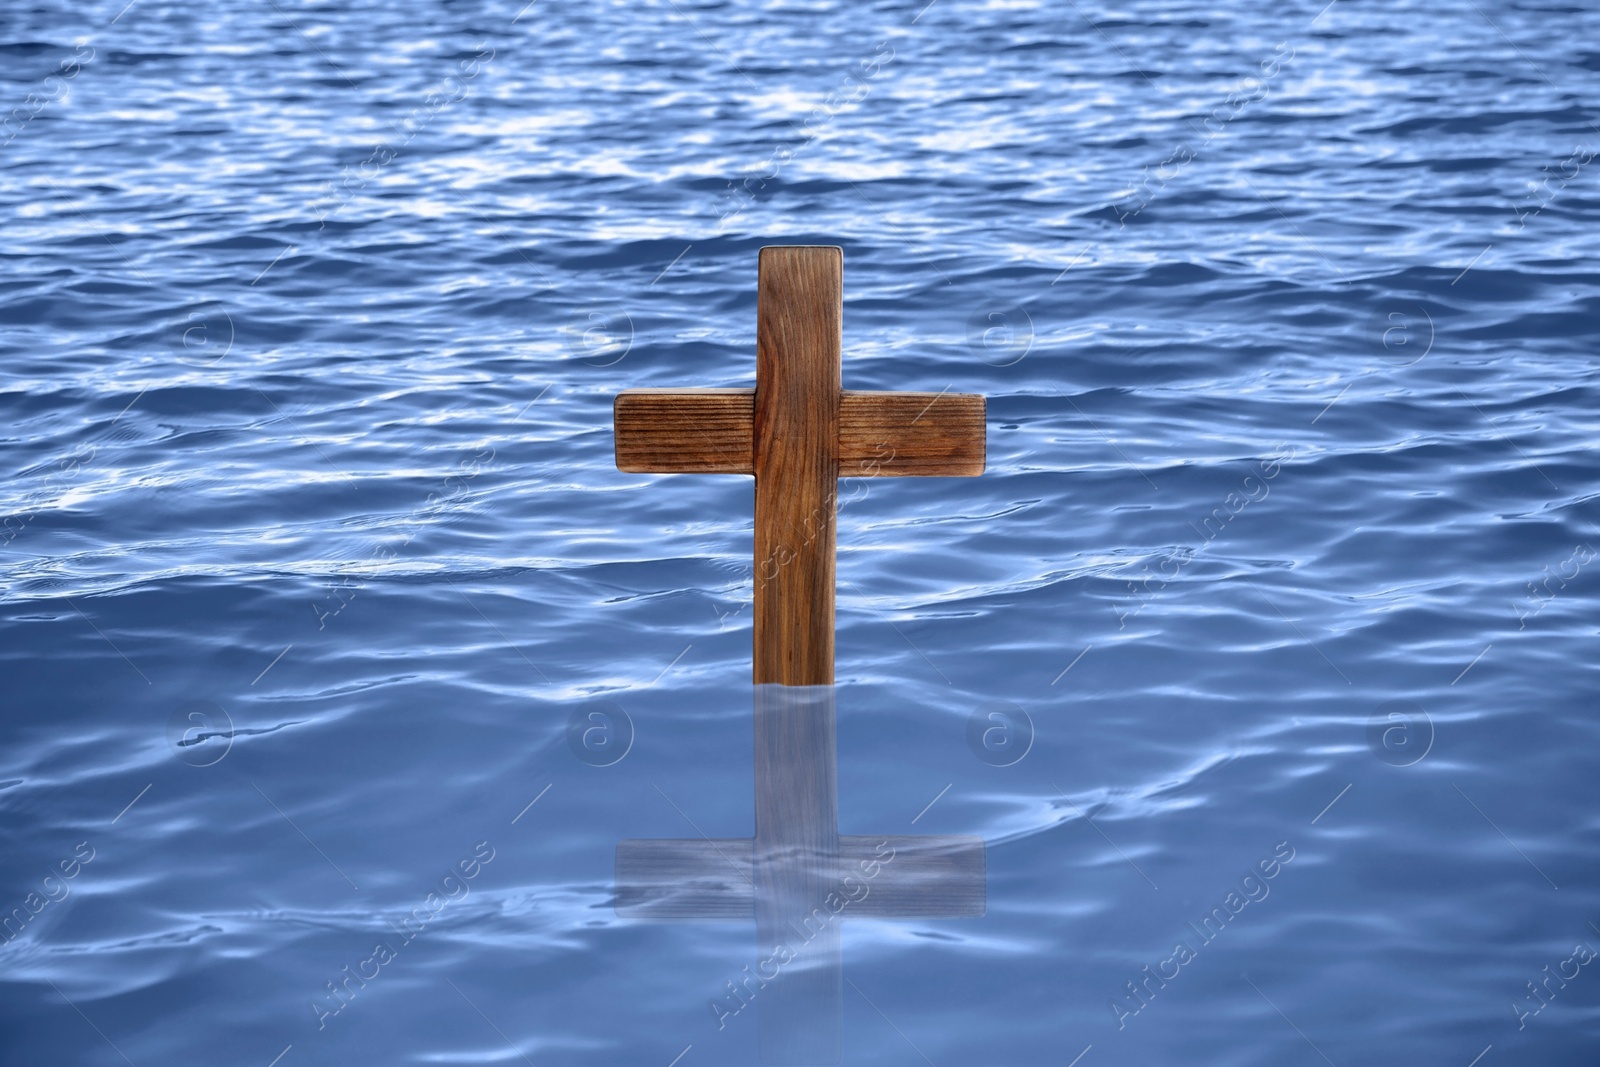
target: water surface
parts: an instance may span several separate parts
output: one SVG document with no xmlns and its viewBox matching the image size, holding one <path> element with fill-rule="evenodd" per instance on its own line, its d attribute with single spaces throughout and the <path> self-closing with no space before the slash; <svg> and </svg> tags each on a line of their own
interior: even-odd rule
<svg viewBox="0 0 1600 1067">
<path fill-rule="evenodd" d="M 1600 11 L 1559 5 L 1265 5 L 1249 11 L 1186 3 L 426 4 L 38 0 L 0 15 L 2 255 L 0 869 L 0 1063 L 735 1065 L 756 1062 L 759 1022 L 725 988 L 759 958 L 753 923 L 645 923 L 616 914 L 612 872 L 618 840 L 753 835 L 749 480 L 621 474 L 613 464 L 609 405 L 620 387 L 752 385 L 756 252 L 770 242 L 843 247 L 847 388 L 982 392 L 989 397 L 989 473 L 973 480 L 847 480 L 841 488 L 836 779 L 841 833 L 980 835 L 987 846 L 982 918 L 844 921 L 841 1051 L 846 1064 L 1593 1064 L 1600 1039 L 1596 784 L 1597 177 Z"/>
</svg>

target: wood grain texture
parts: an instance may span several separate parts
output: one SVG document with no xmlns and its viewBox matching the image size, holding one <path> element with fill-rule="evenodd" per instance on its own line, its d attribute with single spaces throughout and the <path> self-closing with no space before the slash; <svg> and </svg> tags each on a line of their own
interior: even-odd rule
<svg viewBox="0 0 1600 1067">
<path fill-rule="evenodd" d="M 760 250 L 758 277 L 757 366 L 753 455 L 756 481 L 754 599 L 754 682 L 797 686 L 832 685 L 834 657 L 836 498 L 842 333 L 842 249 L 830 246 L 768 246 Z"/>
<path fill-rule="evenodd" d="M 984 471 L 986 403 L 982 395 L 920 392 L 868 392 L 844 390 L 841 395 L 838 423 L 840 477 L 908 476 L 978 476 Z M 754 389 L 639 389 L 620 392 L 614 402 L 616 462 L 619 470 L 648 473 L 716 473 L 753 474 Z"/>
<path fill-rule="evenodd" d="M 839 420 L 839 473 L 841 477 L 908 476 L 975 476 L 983 474 L 986 458 L 986 401 L 982 395 L 914 392 L 864 392 L 847 390 L 842 393 Z"/>
<path fill-rule="evenodd" d="M 760 250 L 758 274 L 757 381 L 756 389 L 642 389 L 622 391 L 614 401 L 616 464 L 628 472 L 753 474 L 756 478 L 753 640 L 753 681 L 794 686 L 833 684 L 837 483 L 839 477 L 922 476 L 976 476 L 984 471 L 986 402 L 980 394 L 842 391 L 842 250 L 831 246 L 769 246 Z"/>
<path fill-rule="evenodd" d="M 630 472 L 659 473 L 713 473 L 754 474 L 752 452 L 755 390 L 732 389 L 665 390 L 639 389 L 620 392 L 614 402 L 615 450 L 618 469 Z"/>
</svg>

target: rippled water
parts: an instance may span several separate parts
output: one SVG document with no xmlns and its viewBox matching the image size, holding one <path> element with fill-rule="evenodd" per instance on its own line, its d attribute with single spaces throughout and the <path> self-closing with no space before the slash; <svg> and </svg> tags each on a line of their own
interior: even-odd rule
<svg viewBox="0 0 1600 1067">
<path fill-rule="evenodd" d="M 769 242 L 843 246 L 847 388 L 985 392 L 990 470 L 982 479 L 847 481 L 841 488 L 837 725 L 839 819 L 844 834 L 974 834 L 988 843 L 984 917 L 843 924 L 843 1061 L 867 1064 L 1593 1064 L 1600 1056 L 1600 907 L 1596 814 L 1597 399 L 1600 11 L 1562 6 L 1076 4 L 391 3 L 35 1 L 0 14 L 5 287 L 0 288 L 4 551 L 0 1062 L 8 1064 L 736 1064 L 756 1061 L 758 1023 L 725 990 L 758 955 L 752 924 L 645 923 L 617 916 L 611 879 L 618 840 L 752 834 L 749 481 L 619 474 L 612 460 L 610 397 L 627 386 L 749 386 L 754 372 L 755 253 Z"/>
</svg>

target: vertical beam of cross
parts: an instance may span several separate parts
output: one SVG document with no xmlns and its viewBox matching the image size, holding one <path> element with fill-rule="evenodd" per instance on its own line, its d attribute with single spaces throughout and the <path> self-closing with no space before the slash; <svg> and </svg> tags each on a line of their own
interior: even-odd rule
<svg viewBox="0 0 1600 1067">
<path fill-rule="evenodd" d="M 754 615 L 755 681 L 801 686 L 833 683 L 835 607 L 836 489 L 839 472 L 839 418 L 842 346 L 842 251 L 836 247 L 772 246 L 760 250 L 758 274 L 757 382 L 754 407 L 755 535 Z"/>
</svg>

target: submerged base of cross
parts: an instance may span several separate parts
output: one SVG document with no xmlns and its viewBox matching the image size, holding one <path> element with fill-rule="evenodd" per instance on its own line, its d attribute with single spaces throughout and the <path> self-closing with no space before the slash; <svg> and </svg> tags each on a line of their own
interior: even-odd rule
<svg viewBox="0 0 1600 1067">
<path fill-rule="evenodd" d="M 768 1064 L 819 1064 L 839 1061 L 843 975 L 838 933 L 842 920 L 981 917 L 985 908 L 985 851 L 980 837 L 949 835 L 840 835 L 837 831 L 834 687 L 764 685 L 755 689 L 755 838 L 635 839 L 618 842 L 616 857 L 616 912 L 621 917 L 661 921 L 755 921 L 758 951 L 754 967 L 745 966 L 711 1004 L 720 1024 L 754 1004 L 758 1015 L 761 1061 Z"/>
</svg>

